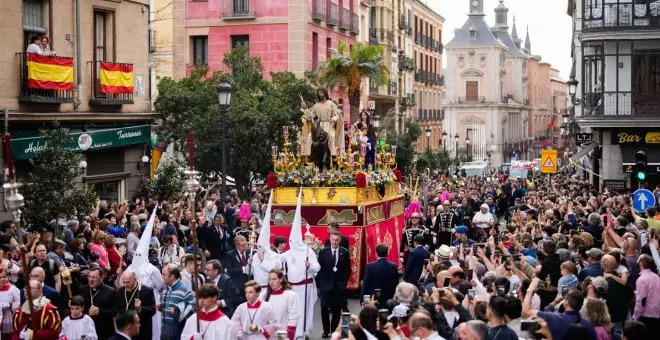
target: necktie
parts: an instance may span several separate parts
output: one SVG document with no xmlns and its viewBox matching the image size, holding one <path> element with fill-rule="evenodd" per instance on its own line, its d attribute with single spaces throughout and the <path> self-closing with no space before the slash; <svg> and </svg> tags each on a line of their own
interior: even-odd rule
<svg viewBox="0 0 660 340">
<path fill-rule="evenodd" d="M 218 234 L 221 240 L 222 238 L 223 240 L 223 235 L 222 230 L 220 226 L 217 226 L 216 229 Z"/>
<path fill-rule="evenodd" d="M 333 250 L 332 261 L 333 259 L 333 265 L 336 266 L 337 262 L 337 255 L 336 250 Z"/>
<path fill-rule="evenodd" d="M 240 256 L 241 262 L 244 266 L 245 264 L 245 258 L 244 253 L 240 253 Z"/>
</svg>

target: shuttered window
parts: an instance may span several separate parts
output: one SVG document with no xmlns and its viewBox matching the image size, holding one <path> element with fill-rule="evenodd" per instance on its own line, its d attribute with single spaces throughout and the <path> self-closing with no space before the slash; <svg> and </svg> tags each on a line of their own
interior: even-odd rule
<svg viewBox="0 0 660 340">
<path fill-rule="evenodd" d="M 466 81 L 466 100 L 469 101 L 477 101 L 478 99 L 478 82 L 476 81 Z"/>
</svg>

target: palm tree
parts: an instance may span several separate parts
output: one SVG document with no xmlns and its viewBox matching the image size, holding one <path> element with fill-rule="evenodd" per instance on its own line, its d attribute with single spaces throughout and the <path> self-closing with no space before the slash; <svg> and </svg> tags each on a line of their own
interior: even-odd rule
<svg viewBox="0 0 660 340">
<path fill-rule="evenodd" d="M 350 104 L 350 117 L 351 121 L 357 121 L 359 114 L 359 110 L 362 80 L 366 78 L 378 85 L 383 85 L 387 83 L 390 75 L 390 71 L 384 60 L 383 53 L 383 47 L 370 45 L 359 42 L 352 46 L 348 55 L 344 55 L 346 48 L 346 43 L 343 41 L 339 41 L 337 49 L 330 49 L 334 56 L 325 60 L 319 68 L 320 73 L 319 80 L 329 88 L 339 85 L 347 88 L 349 102 Z"/>
</svg>

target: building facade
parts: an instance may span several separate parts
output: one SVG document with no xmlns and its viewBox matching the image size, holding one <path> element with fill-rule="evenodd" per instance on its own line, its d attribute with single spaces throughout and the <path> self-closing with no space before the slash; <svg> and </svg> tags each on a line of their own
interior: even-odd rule
<svg viewBox="0 0 660 340">
<path fill-rule="evenodd" d="M 132 198 L 145 176 L 149 174 L 149 164 L 142 163 L 143 156 L 148 155 L 151 136 L 151 125 L 156 116 L 150 112 L 151 90 L 149 56 L 150 51 L 149 0 L 121 1 L 81 0 L 78 19 L 74 0 L 13 0 L 0 2 L 0 33 L 4 48 L 0 56 L 0 110 L 7 109 L 8 131 L 11 135 L 11 150 L 17 174 L 19 178 L 31 170 L 29 159 L 34 158 L 44 143 L 40 130 L 53 127 L 54 120 L 71 133 L 73 149 L 83 154 L 87 167 L 81 182 L 94 186 L 101 199 L 116 202 Z M 46 53 L 46 48 L 29 47 L 32 37 L 47 37 L 49 47 L 55 55 L 27 53 L 27 49 Z M 9 157 L 6 153 L 3 158 L 3 167 Z"/>
<path fill-rule="evenodd" d="M 660 15 L 652 2 L 572 0 L 568 3 L 568 13 L 573 19 L 574 35 L 572 43 L 574 60 L 574 76 L 578 83 L 574 104 L 574 115 L 583 132 L 590 132 L 596 142 L 588 146 L 589 152 L 578 161 L 580 165 L 601 176 L 590 176 L 594 183 L 602 185 L 604 180 L 624 180 L 627 188 L 637 188 L 640 184 L 631 176 L 637 150 L 646 152 L 648 161 L 647 187 L 660 184 L 659 166 L 660 162 L 660 150 L 655 146 L 660 130 L 660 106 L 657 101 L 660 96 L 660 75 L 657 71 L 660 67 Z"/>
</svg>

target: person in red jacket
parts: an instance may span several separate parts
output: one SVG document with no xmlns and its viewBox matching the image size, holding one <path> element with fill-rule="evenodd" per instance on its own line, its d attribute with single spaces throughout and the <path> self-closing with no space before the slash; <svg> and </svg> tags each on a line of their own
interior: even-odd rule
<svg viewBox="0 0 660 340">
<path fill-rule="evenodd" d="M 57 307 L 53 306 L 48 299 L 42 296 L 41 283 L 36 280 L 30 280 L 29 285 L 33 302 L 33 310 L 34 315 L 31 316 L 30 309 L 27 300 L 22 306 L 14 315 L 13 325 L 14 327 L 14 339 L 30 340 L 34 339 L 45 340 L 57 340 L 61 329 L 61 319 Z M 36 325 L 37 329 L 33 329 L 33 324 L 32 319 L 37 319 Z"/>
</svg>

